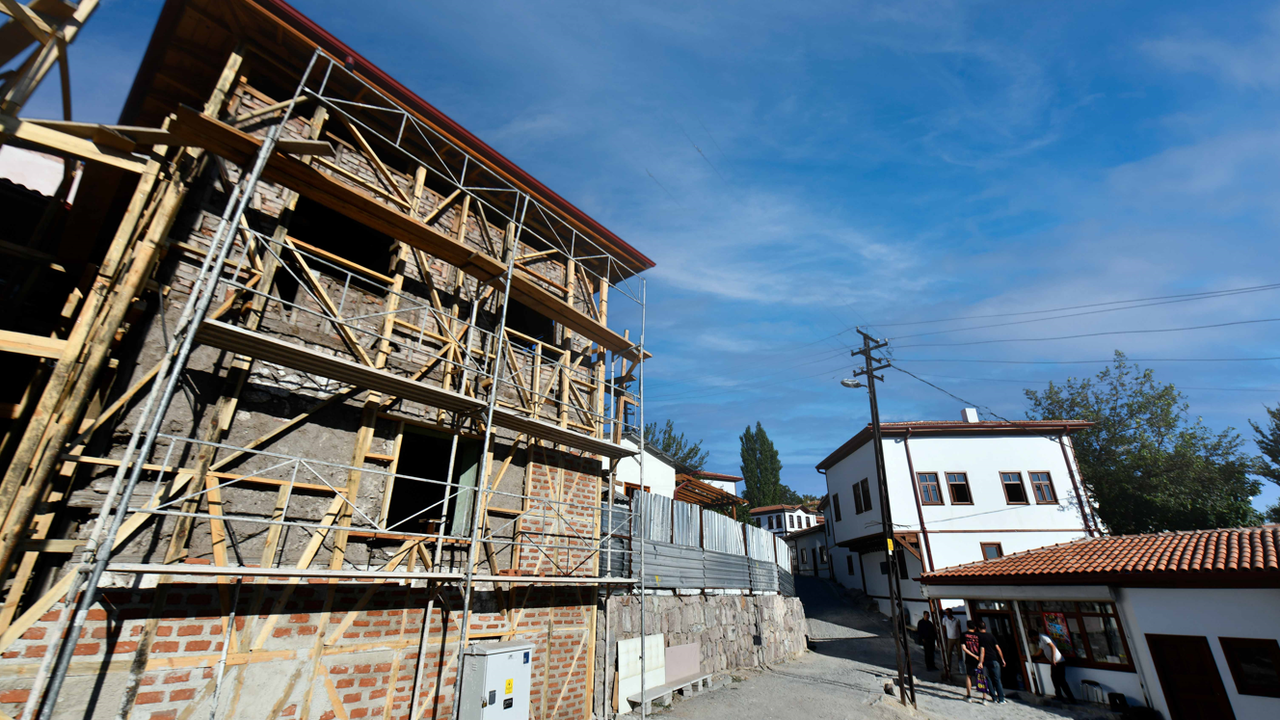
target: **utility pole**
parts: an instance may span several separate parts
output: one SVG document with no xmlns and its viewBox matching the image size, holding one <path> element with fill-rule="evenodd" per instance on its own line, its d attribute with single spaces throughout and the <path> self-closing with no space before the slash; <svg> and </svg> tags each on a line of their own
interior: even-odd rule
<svg viewBox="0 0 1280 720">
<path fill-rule="evenodd" d="M 892 516 L 886 475 L 880 422 L 875 385 L 876 380 L 884 380 L 875 374 L 891 366 L 881 358 L 874 357 L 872 353 L 887 346 L 888 341 L 878 340 L 859 328 L 857 332 L 863 337 L 863 349 L 850 352 L 855 357 L 862 355 L 865 369 L 854 373 L 855 378 L 864 377 L 869 396 L 873 435 L 873 439 L 883 532 L 888 562 L 891 615 L 897 662 L 899 697 L 904 706 L 909 698 L 912 706 L 916 707 L 916 701 L 910 654 L 903 609 L 898 556 L 902 549 L 895 547 Z M 846 387 L 855 387 L 861 383 L 845 381 Z"/>
</svg>

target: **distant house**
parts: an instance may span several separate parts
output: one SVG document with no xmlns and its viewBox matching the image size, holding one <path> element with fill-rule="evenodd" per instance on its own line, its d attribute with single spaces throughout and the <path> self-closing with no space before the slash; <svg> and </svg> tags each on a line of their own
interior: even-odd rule
<svg viewBox="0 0 1280 720">
<path fill-rule="evenodd" d="M 816 525 L 787 534 L 784 538 L 791 550 L 792 568 L 793 575 L 808 575 L 828 578 L 830 569 L 827 541 L 823 518 L 819 515 Z"/>
<path fill-rule="evenodd" d="M 1008 663 L 1005 677 L 1030 677 L 1032 692 L 1053 693 L 1047 663 L 1037 653 L 1038 636 L 1045 632 L 1067 660 L 1066 679 L 1078 699 L 1087 688 L 1124 695 L 1130 705 L 1148 705 L 1170 720 L 1198 720 L 1204 718 L 1268 719 L 1280 716 L 1280 525 L 1249 528 L 1087 538 L 924 574 L 920 579 L 930 597 L 962 598 L 973 615 L 1010 631 L 1000 639 Z"/>
<path fill-rule="evenodd" d="M 677 472 L 683 472 L 679 463 L 654 445 L 645 444 L 644 477 L 642 483 L 641 476 L 641 463 L 639 454 L 618 460 L 616 482 L 619 486 L 618 491 L 625 494 L 637 489 L 671 498 L 675 497 Z M 621 445 L 636 451 L 640 445 L 639 437 L 632 434 L 622 436 Z"/>
<path fill-rule="evenodd" d="M 739 495 L 737 487 L 738 483 L 743 482 L 743 477 L 704 471 L 693 471 L 688 474 L 704 482 L 736 496 Z"/>
<path fill-rule="evenodd" d="M 905 605 L 909 625 L 930 606 L 915 579 L 925 572 L 1086 537 L 1097 533 L 1074 458 L 1070 434 L 1092 425 L 1081 421 L 1024 422 L 983 422 L 973 409 L 965 409 L 964 420 L 882 423 L 884 461 Z M 826 477 L 828 499 L 823 506 L 833 546 L 833 571 L 838 582 L 862 590 L 880 603 L 881 611 L 888 613 L 889 571 L 871 429 L 869 425 L 816 466 Z M 934 600 L 943 607 L 962 605 L 959 600 Z"/>
<path fill-rule="evenodd" d="M 820 519 L 818 513 L 802 505 L 773 505 L 753 509 L 749 512 L 752 519 L 761 527 L 782 536 L 799 529 L 806 529 L 816 526 Z"/>
</svg>

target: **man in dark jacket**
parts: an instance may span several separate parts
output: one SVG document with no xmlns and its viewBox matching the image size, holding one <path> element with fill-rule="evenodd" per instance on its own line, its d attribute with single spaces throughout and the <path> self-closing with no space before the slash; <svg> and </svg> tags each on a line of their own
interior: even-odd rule
<svg viewBox="0 0 1280 720">
<path fill-rule="evenodd" d="M 928 611 L 924 611 L 917 625 L 917 635 L 924 648 L 926 669 L 930 671 L 936 671 L 935 662 L 935 648 L 937 640 L 937 631 Z"/>
</svg>

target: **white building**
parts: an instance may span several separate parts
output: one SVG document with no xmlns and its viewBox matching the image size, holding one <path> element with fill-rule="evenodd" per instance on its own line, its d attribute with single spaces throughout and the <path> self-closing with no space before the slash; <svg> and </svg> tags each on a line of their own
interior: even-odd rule
<svg viewBox="0 0 1280 720">
<path fill-rule="evenodd" d="M 821 517 L 814 526 L 788 534 L 784 538 L 791 551 L 792 566 L 791 571 L 793 575 L 806 575 L 824 577 L 830 577 L 830 560 L 827 549 L 826 535 Z"/>
<path fill-rule="evenodd" d="M 736 496 L 739 496 L 738 489 L 738 484 L 744 481 L 742 477 L 719 473 L 715 473 L 704 471 L 698 471 L 689 473 L 694 477 L 704 482 Z"/>
<path fill-rule="evenodd" d="M 1015 687 L 1010 678 L 1032 692 L 1053 694 L 1048 664 L 1036 647 L 1040 632 L 1047 633 L 1066 659 L 1066 680 L 1077 700 L 1123 693 L 1128 704 L 1150 706 L 1170 720 L 1218 719 L 1269 720 L 1280 716 L 1280 586 L 1280 526 L 1092 538 L 939 571 L 923 577 L 929 595 L 965 599 L 971 614 L 1013 631 L 998 638 L 1006 656 L 1005 686 Z"/>
<path fill-rule="evenodd" d="M 817 525 L 819 521 L 819 513 L 802 505 L 773 505 L 752 509 L 750 513 L 751 517 L 759 526 L 772 532 L 776 535 L 782 536 L 797 530 L 811 528 Z"/>
<path fill-rule="evenodd" d="M 645 445 L 644 478 L 642 483 L 640 456 L 636 454 L 618 460 L 616 480 L 618 493 L 625 493 L 630 490 L 641 489 L 647 492 L 674 499 L 677 484 L 676 477 L 680 467 L 678 463 L 653 445 Z M 634 451 L 639 449 L 639 443 L 636 437 L 626 434 L 621 440 L 621 445 Z"/>
<path fill-rule="evenodd" d="M 921 573 L 1086 537 L 1094 532 L 1096 521 L 1087 511 L 1069 434 L 1091 425 L 1078 421 L 981 422 L 974 411 L 966 409 L 964 421 L 882 423 L 883 451 L 896 544 L 906 552 L 897 552 L 909 625 L 928 607 L 917 580 Z M 833 568 L 837 580 L 880 601 L 882 611 L 888 613 L 888 569 L 871 429 L 869 425 L 816 466 L 827 477 L 828 501 L 824 507 L 833 549 Z M 958 606 L 960 602 L 943 600 L 941 607 Z"/>
</svg>

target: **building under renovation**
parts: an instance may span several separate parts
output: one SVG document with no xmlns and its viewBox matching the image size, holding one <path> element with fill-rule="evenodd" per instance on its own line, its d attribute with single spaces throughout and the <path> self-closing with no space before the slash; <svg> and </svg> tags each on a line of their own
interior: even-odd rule
<svg viewBox="0 0 1280 720">
<path fill-rule="evenodd" d="M 640 695 L 660 661 L 646 640 L 624 659 L 621 639 L 665 632 L 707 670 L 777 660 L 803 650 L 803 610 L 781 594 L 787 548 L 695 505 L 627 498 L 616 467 L 637 449 L 621 440 L 643 424 L 644 272 L 653 262 L 281 0 L 167 0 L 117 125 L 73 123 L 67 77 L 69 46 L 98 8 L 98 0 L 0 0 L 8 19 L 1 27 L 0 164 L 59 167 L 44 190 L 0 179 L 0 403 L 2 483 L 0 487 L 0 717 L 247 718 L 592 718 L 630 709 L 619 672 L 638 659 Z M 56 69 L 63 89 L 63 119 L 30 119 L 21 110 L 35 88 Z M 659 548 L 689 579 L 643 572 L 645 547 Z M 488 670 L 510 660 L 519 679 L 479 692 Z M 649 602 L 645 586 L 672 588 Z M 651 504 L 667 514 L 644 525 Z"/>
</svg>

